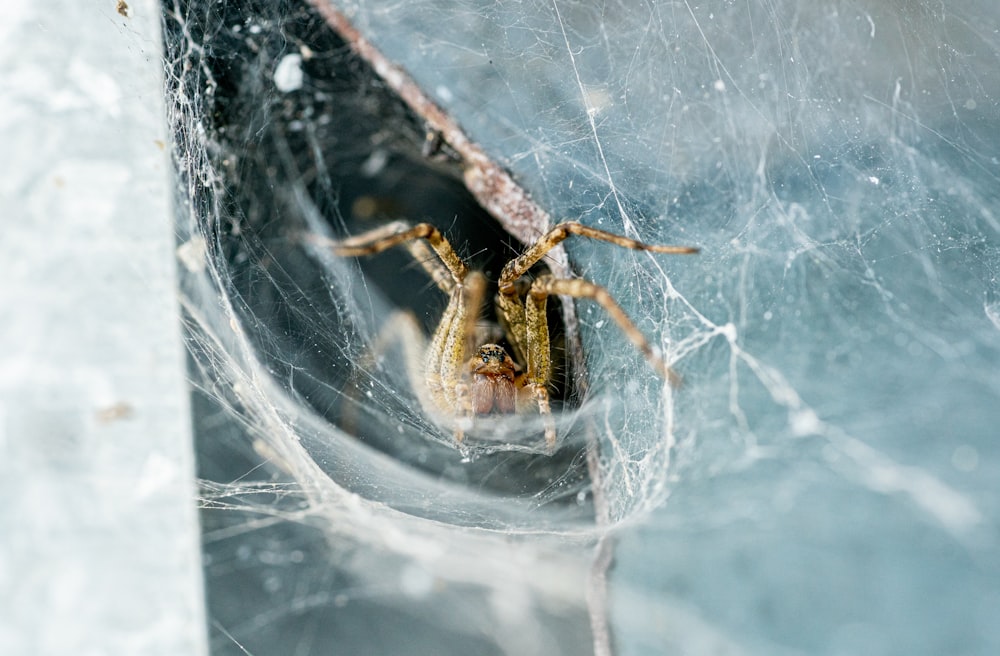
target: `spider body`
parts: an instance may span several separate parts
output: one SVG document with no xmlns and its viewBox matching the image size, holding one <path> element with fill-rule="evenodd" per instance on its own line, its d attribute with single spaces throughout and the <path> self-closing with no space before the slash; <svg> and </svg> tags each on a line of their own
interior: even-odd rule
<svg viewBox="0 0 1000 656">
<path fill-rule="evenodd" d="M 559 295 L 592 300 L 602 306 L 626 336 L 660 374 L 675 384 L 677 379 L 606 289 L 583 279 L 562 279 L 543 273 L 526 286 L 520 279 L 542 258 L 570 235 L 578 235 L 636 250 L 675 254 L 696 254 L 696 247 L 650 245 L 570 221 L 558 224 L 504 267 L 497 284 L 496 309 L 507 339 L 520 363 L 497 343 L 475 344 L 477 329 L 486 292 L 485 276 L 469 269 L 440 232 L 427 222 L 411 225 L 400 220 L 329 245 L 337 255 L 357 257 L 376 254 L 402 244 L 450 299 L 430 340 L 425 340 L 413 315 L 400 315 L 385 327 L 407 349 L 407 374 L 423 406 L 437 416 L 449 420 L 459 443 L 477 415 L 507 415 L 534 405 L 544 420 L 546 447 L 552 452 L 557 442 L 548 393 L 552 370 L 546 307 L 548 296 Z"/>
</svg>

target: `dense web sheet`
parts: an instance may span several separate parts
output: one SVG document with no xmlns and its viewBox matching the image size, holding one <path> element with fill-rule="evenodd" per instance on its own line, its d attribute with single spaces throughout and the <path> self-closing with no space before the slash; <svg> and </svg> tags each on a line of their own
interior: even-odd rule
<svg viewBox="0 0 1000 656">
<path fill-rule="evenodd" d="M 992 4 L 752 3 L 379 2 L 338 4 L 375 47 L 401 66 L 552 214 L 652 242 L 700 245 L 697 259 L 652 256 L 578 240 L 566 244 L 575 272 L 606 286 L 685 378 L 679 390 L 663 384 L 597 306 L 577 304 L 588 375 L 587 389 L 561 417 L 564 448 L 551 459 L 541 453 L 532 416 L 500 428 L 463 453 L 419 406 L 395 354 L 374 365 L 365 354 L 395 308 L 410 308 L 430 328 L 444 301 L 402 254 L 362 263 L 335 258 L 301 236 L 356 234 L 370 213 L 433 220 L 492 275 L 518 247 L 463 197 L 448 157 L 420 157 L 423 127 L 305 5 L 286 3 L 226 13 L 196 3 L 168 7 L 169 65 L 181 184 L 183 288 L 210 446 L 204 462 L 228 459 L 206 487 L 207 544 L 219 648 L 322 650 L 324 639 L 370 648 L 374 643 L 358 623 L 375 614 L 417 653 L 576 653 L 589 649 L 627 653 L 989 653 L 1000 647 L 997 540 L 1000 402 L 1000 221 L 995 212 L 999 171 L 1000 12 Z M 252 620 L 225 602 L 234 589 L 258 599 Z M 235 584 L 233 568 L 254 574 Z M 606 611 L 613 642 L 602 636 Z"/>
</svg>

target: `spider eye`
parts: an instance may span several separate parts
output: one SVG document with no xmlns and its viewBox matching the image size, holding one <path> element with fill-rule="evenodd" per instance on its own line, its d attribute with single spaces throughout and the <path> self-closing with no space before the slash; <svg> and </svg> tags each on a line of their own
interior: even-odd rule
<svg viewBox="0 0 1000 656">
<path fill-rule="evenodd" d="M 488 355 L 484 353 L 482 356 L 482 360 L 484 363 L 488 363 L 489 361 L 489 355 Z"/>
</svg>

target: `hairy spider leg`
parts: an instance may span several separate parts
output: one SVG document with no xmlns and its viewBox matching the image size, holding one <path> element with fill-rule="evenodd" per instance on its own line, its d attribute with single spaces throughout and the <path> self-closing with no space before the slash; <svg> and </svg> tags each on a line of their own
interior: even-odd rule
<svg viewBox="0 0 1000 656">
<path fill-rule="evenodd" d="M 392 313 L 381 327 L 375 339 L 367 350 L 361 364 L 371 367 L 376 365 L 393 346 L 398 346 L 403 350 L 404 364 L 408 376 L 420 372 L 422 364 L 422 356 L 425 351 L 426 338 L 415 315 L 409 311 L 397 311 Z"/>
<path fill-rule="evenodd" d="M 457 420 L 454 430 L 456 442 L 464 440 L 464 431 L 471 428 L 471 420 L 474 413 L 470 390 L 465 377 L 467 358 L 472 349 L 468 345 L 470 337 L 474 335 L 486 289 L 485 277 L 477 272 L 470 272 L 465 279 L 464 284 L 458 285 L 452 290 L 448 304 L 428 347 L 425 365 L 428 387 L 435 385 L 439 386 L 444 403 L 437 406 L 441 412 L 455 416 Z"/>
<path fill-rule="evenodd" d="M 526 349 L 525 353 L 527 370 L 525 374 L 525 386 L 538 406 L 538 410 L 543 420 L 546 446 L 550 452 L 554 450 L 556 442 L 556 432 L 551 412 L 550 397 L 548 386 L 551 379 L 551 350 L 546 311 L 547 294 L 542 283 L 552 277 L 544 274 L 533 282 L 525 303 L 523 313 L 525 328 Z"/>
<path fill-rule="evenodd" d="M 527 357 L 527 325 L 524 318 L 525 308 L 518 292 L 516 283 L 521 277 L 554 248 L 571 235 L 576 235 L 607 242 L 629 249 L 667 254 L 695 254 L 699 252 L 695 247 L 647 244 L 612 233 L 583 225 L 574 221 L 559 223 L 529 247 L 520 255 L 507 263 L 503 269 L 498 283 L 499 289 L 497 304 L 506 319 L 512 341 L 516 343 L 515 348 Z"/>
<path fill-rule="evenodd" d="M 396 311 L 386 320 L 361 362 L 362 368 L 369 369 L 382 359 L 383 355 L 396 347 L 401 351 L 407 380 L 424 408 L 438 408 L 442 413 L 449 403 L 461 404 L 466 411 L 453 413 L 460 419 L 472 415 L 471 392 L 464 389 L 449 394 L 442 380 L 443 365 L 445 348 L 434 349 L 430 345 L 415 315 L 408 311 Z M 457 442 L 463 442 L 464 432 L 461 426 L 455 426 L 454 435 Z M 358 418 L 353 414 L 348 418 L 351 423 L 356 424 Z M 441 335 L 446 335 L 446 331 L 441 331 Z M 456 385 L 466 385 L 460 381 Z M 468 308 L 473 306 L 466 301 Z"/>
<path fill-rule="evenodd" d="M 485 291 L 485 279 L 478 273 L 471 274 L 445 237 L 432 225 L 423 222 L 411 227 L 406 221 L 397 221 L 332 244 L 335 253 L 342 256 L 360 256 L 376 254 L 402 244 L 450 300 L 427 346 L 423 370 L 423 382 L 431 401 L 440 412 L 457 416 L 459 420 L 455 428 L 455 441 L 463 441 L 465 428 L 472 416 L 472 404 L 469 390 L 463 376 L 468 336 L 474 333 Z M 410 372 L 411 385 L 420 390 L 420 376 Z M 433 258 L 428 246 L 438 255 Z"/>
<path fill-rule="evenodd" d="M 424 381 L 434 405 L 439 411 L 444 412 L 450 407 L 453 400 L 453 392 L 447 389 L 448 376 L 444 364 L 449 346 L 449 338 L 458 326 L 464 321 L 463 292 L 461 287 L 455 286 L 450 293 L 448 302 L 427 346 L 423 363 Z"/>
<path fill-rule="evenodd" d="M 551 378 L 551 356 L 546 312 L 547 298 L 552 295 L 562 295 L 580 299 L 589 299 L 597 302 L 616 323 L 628 339 L 644 356 L 657 372 L 673 386 L 678 386 L 680 377 L 663 362 L 642 333 L 628 317 L 606 289 L 585 279 L 560 279 L 545 274 L 533 281 L 525 305 L 525 314 L 527 326 L 527 364 L 526 385 L 538 405 L 539 411 L 544 419 L 546 444 L 550 451 L 554 448 L 556 436 L 551 414 L 548 384 Z"/>
<path fill-rule="evenodd" d="M 483 307 L 487 291 L 487 281 L 485 275 L 478 271 L 470 271 L 466 278 L 464 285 L 464 302 L 466 309 L 466 315 L 465 324 L 462 328 L 462 334 L 465 340 L 463 346 L 465 356 L 469 357 L 476 352 L 479 346 L 485 342 L 481 340 L 484 331 L 480 329 L 481 322 L 483 315 Z"/>
<path fill-rule="evenodd" d="M 402 353 L 405 372 L 409 381 L 419 380 L 422 373 L 421 367 L 426 339 L 416 318 L 411 311 L 396 311 L 381 326 L 374 340 L 365 350 L 351 374 L 351 384 L 344 391 L 345 397 L 353 402 L 345 404 L 341 414 L 341 427 L 351 434 L 358 434 L 361 427 L 359 419 L 359 405 L 361 401 L 365 378 L 362 372 L 371 372 L 393 347 L 398 347 Z M 414 389 L 422 406 L 425 405 L 426 391 L 415 385 Z"/>
<path fill-rule="evenodd" d="M 541 328 L 545 329 L 544 337 L 547 337 L 547 324 L 544 324 L 546 299 L 552 294 L 592 300 L 599 304 L 615 322 L 629 341 L 639 350 L 654 369 L 673 386 L 679 385 L 680 377 L 666 365 L 643 334 L 635 325 L 605 288 L 584 279 L 565 279 L 555 278 L 550 275 L 542 275 L 532 283 L 527 304 L 527 313 L 529 320 L 543 325 L 533 326 L 529 332 L 529 349 L 534 349 L 531 340 L 532 335 L 541 333 Z M 539 363 L 536 368 L 545 369 L 544 374 L 549 375 L 547 370 L 550 366 L 547 354 L 535 354 Z"/>
<path fill-rule="evenodd" d="M 337 255 L 355 257 L 378 254 L 403 243 L 417 263 L 423 268 L 443 292 L 450 293 L 455 286 L 462 284 L 469 272 L 467 267 L 440 231 L 431 224 L 421 223 L 411 226 L 406 221 L 395 221 L 364 233 L 331 243 L 332 249 Z M 432 257 L 427 244 L 435 251 L 437 258 Z"/>
<path fill-rule="evenodd" d="M 417 239 L 403 243 L 412 257 L 424 270 L 436 285 L 445 293 L 450 295 L 456 284 L 456 279 L 454 275 L 435 254 L 424 240 Z"/>
<path fill-rule="evenodd" d="M 617 234 L 586 226 L 574 221 L 567 221 L 557 225 L 540 238 L 520 255 L 507 263 L 501 274 L 500 281 L 501 286 L 510 286 L 556 246 L 573 234 L 611 243 L 628 249 L 667 254 L 695 254 L 700 251 L 696 247 L 648 244 L 627 238 Z"/>
</svg>

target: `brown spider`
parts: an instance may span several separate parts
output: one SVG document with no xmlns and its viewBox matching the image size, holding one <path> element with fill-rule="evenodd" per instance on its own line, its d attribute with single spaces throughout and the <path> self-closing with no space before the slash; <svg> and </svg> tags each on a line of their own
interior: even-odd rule
<svg viewBox="0 0 1000 656">
<path fill-rule="evenodd" d="M 403 244 L 449 299 L 439 323 L 421 357 L 411 354 L 407 359 L 407 374 L 423 405 L 437 415 L 454 419 L 455 440 L 461 442 L 475 415 L 510 414 L 535 404 L 545 423 L 545 441 L 550 452 L 555 448 L 556 436 L 548 390 L 552 370 L 546 310 L 547 296 L 558 295 L 590 299 L 600 304 L 661 376 L 676 384 L 677 379 L 606 289 L 583 279 L 562 279 L 544 273 L 527 285 L 516 283 L 545 255 L 570 235 L 579 235 L 636 250 L 673 254 L 697 254 L 697 247 L 650 245 L 574 222 L 560 223 L 504 266 L 498 282 L 497 313 L 509 344 L 525 366 L 518 365 L 502 346 L 476 339 L 486 286 L 484 274 L 469 269 L 438 229 L 427 223 L 412 225 L 397 221 L 329 245 L 337 255 L 354 257 L 376 254 Z M 404 346 L 427 343 L 412 315 L 407 314 L 404 319 L 386 326 Z"/>
</svg>

